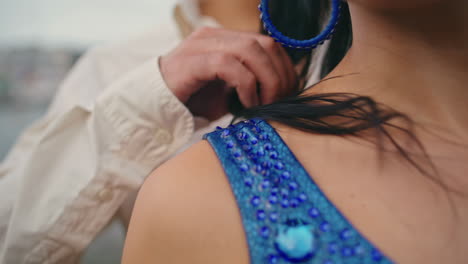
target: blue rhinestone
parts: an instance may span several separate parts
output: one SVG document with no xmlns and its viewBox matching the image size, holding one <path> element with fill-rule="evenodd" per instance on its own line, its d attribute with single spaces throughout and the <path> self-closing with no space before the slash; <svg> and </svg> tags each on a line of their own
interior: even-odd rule
<svg viewBox="0 0 468 264">
<path fill-rule="evenodd" d="M 271 183 L 269 180 L 265 179 L 266 180 L 263 180 L 262 184 L 262 188 L 267 189 L 265 188 L 270 188 L 268 187 L 272 184 Z"/>
<path fill-rule="evenodd" d="M 326 232 L 330 230 L 330 224 L 327 222 L 325 221 L 320 224 L 320 229 L 324 232 Z"/>
<path fill-rule="evenodd" d="M 290 202 L 289 201 L 288 199 L 282 199 L 281 204 L 282 207 L 285 208 L 289 207 Z"/>
<path fill-rule="evenodd" d="M 264 133 L 260 134 L 259 138 L 262 140 L 268 140 L 269 138 L 268 134 Z"/>
<path fill-rule="evenodd" d="M 319 216 L 320 214 L 321 213 L 317 210 L 319 209 L 313 208 L 311 208 L 308 212 L 310 217 L 315 218 Z"/>
<path fill-rule="evenodd" d="M 348 239 L 352 237 L 352 231 L 348 229 L 344 229 L 340 234 L 340 238 L 344 240 Z"/>
<path fill-rule="evenodd" d="M 258 165 L 255 166 L 255 170 L 257 173 L 261 173 L 263 169 L 262 166 Z"/>
<path fill-rule="evenodd" d="M 274 152 L 270 153 L 270 158 L 275 159 L 279 158 L 278 157 L 278 153 L 277 152 Z"/>
<path fill-rule="evenodd" d="M 283 197 L 287 197 L 289 195 L 289 191 L 285 188 L 282 188 L 281 190 L 281 194 Z"/>
<path fill-rule="evenodd" d="M 256 153 L 257 155 L 257 156 L 261 157 L 265 155 L 265 153 L 263 149 L 258 149 Z"/>
<path fill-rule="evenodd" d="M 285 167 L 284 166 L 282 162 L 278 162 L 275 164 L 275 168 L 279 170 L 281 170 Z"/>
<path fill-rule="evenodd" d="M 251 187 L 253 184 L 253 179 L 250 177 L 248 177 L 244 179 L 244 182 L 246 186 Z"/>
<path fill-rule="evenodd" d="M 244 145 L 242 146 L 243 150 L 244 150 L 248 152 L 250 152 L 252 149 L 253 148 L 249 145 Z"/>
<path fill-rule="evenodd" d="M 272 163 L 268 161 L 263 161 L 265 162 L 261 162 L 263 163 L 261 164 L 263 168 L 268 169 L 270 169 L 272 167 Z"/>
<path fill-rule="evenodd" d="M 261 236 L 265 238 L 268 238 L 270 234 L 270 231 L 268 227 L 265 226 L 261 228 L 260 231 Z"/>
<path fill-rule="evenodd" d="M 264 145 L 265 150 L 269 151 L 273 149 L 272 145 L 269 143 L 268 143 Z"/>
<path fill-rule="evenodd" d="M 276 195 L 278 194 L 279 190 L 277 187 L 271 189 L 271 194 Z"/>
<path fill-rule="evenodd" d="M 307 201 L 307 195 L 305 193 L 301 193 L 298 198 L 300 202 L 304 202 Z"/>
<path fill-rule="evenodd" d="M 272 212 L 270 215 L 270 219 L 272 222 L 276 222 L 278 220 L 279 216 L 277 212 Z"/>
<path fill-rule="evenodd" d="M 254 206 L 258 206 L 260 203 L 261 202 L 260 198 L 261 197 L 255 196 L 251 199 L 251 204 Z"/>
<path fill-rule="evenodd" d="M 291 176 L 289 172 L 288 171 L 284 171 L 281 175 L 282 178 L 286 180 L 290 179 Z"/>
<path fill-rule="evenodd" d="M 238 150 L 233 153 L 234 157 L 238 158 L 241 157 L 242 154 L 241 151 Z"/>
<path fill-rule="evenodd" d="M 290 181 L 289 186 L 290 190 L 294 191 L 295 190 L 299 187 L 298 186 L 297 182 L 293 182 L 295 181 L 291 182 Z"/>
<path fill-rule="evenodd" d="M 263 210 L 258 210 L 257 213 L 257 219 L 260 220 L 264 220 L 266 217 L 265 211 Z"/>
<path fill-rule="evenodd" d="M 290 203 L 292 208 L 296 208 L 299 204 L 299 200 L 295 198 L 293 199 L 292 199 Z"/>
<path fill-rule="evenodd" d="M 247 136 L 246 133 L 242 132 L 241 132 L 237 134 L 237 138 L 240 140 L 244 140 L 246 137 Z"/>
<path fill-rule="evenodd" d="M 347 257 L 353 256 L 354 254 L 354 252 L 352 248 L 348 247 L 344 247 L 341 251 L 342 256 Z"/>
<path fill-rule="evenodd" d="M 271 172 L 268 170 L 263 170 L 262 173 L 263 176 L 266 177 L 270 176 Z"/>
<path fill-rule="evenodd" d="M 256 145 L 258 143 L 258 139 L 254 138 L 253 137 L 250 141 L 251 144 Z"/>
<path fill-rule="evenodd" d="M 230 135 L 230 130 L 225 130 L 222 132 L 222 136 L 226 137 Z"/>
<path fill-rule="evenodd" d="M 277 264 L 279 260 L 278 256 L 272 255 L 271 254 L 268 258 L 268 263 L 271 264 Z"/>
<path fill-rule="evenodd" d="M 365 252 L 365 250 L 363 246 L 359 245 L 357 245 L 354 249 L 355 254 L 358 255 L 363 255 Z"/>
<path fill-rule="evenodd" d="M 247 164 L 243 163 L 245 164 L 241 164 L 239 167 L 242 172 L 244 172 L 248 171 L 249 168 Z"/>
<path fill-rule="evenodd" d="M 328 249 L 328 250 L 330 254 L 334 254 L 338 252 L 339 248 L 337 243 L 335 242 L 331 242 L 330 244 L 329 242 Z"/>
<path fill-rule="evenodd" d="M 383 255 L 376 249 L 373 249 L 371 253 L 372 259 L 376 261 L 381 261 L 383 259 Z"/>
<path fill-rule="evenodd" d="M 226 142 L 227 148 L 231 149 L 232 147 L 233 149 L 234 143 L 234 142 L 230 140 Z"/>
<path fill-rule="evenodd" d="M 275 195 L 271 195 L 269 198 L 269 202 L 272 204 L 276 204 L 278 201 L 278 197 Z"/>
</svg>

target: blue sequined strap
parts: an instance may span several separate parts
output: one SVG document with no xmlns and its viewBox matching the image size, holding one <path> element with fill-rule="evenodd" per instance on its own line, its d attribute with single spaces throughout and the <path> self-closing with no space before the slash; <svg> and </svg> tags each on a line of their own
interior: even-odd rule
<svg viewBox="0 0 468 264">
<path fill-rule="evenodd" d="M 241 122 L 224 129 L 220 128 L 205 136 L 218 155 L 229 181 L 239 207 L 248 244 L 252 264 L 269 263 L 273 264 L 300 263 L 317 263 L 322 264 L 343 263 L 348 264 L 393 263 L 383 255 L 353 227 L 320 190 L 273 128 L 265 121 L 258 119 Z"/>
</svg>

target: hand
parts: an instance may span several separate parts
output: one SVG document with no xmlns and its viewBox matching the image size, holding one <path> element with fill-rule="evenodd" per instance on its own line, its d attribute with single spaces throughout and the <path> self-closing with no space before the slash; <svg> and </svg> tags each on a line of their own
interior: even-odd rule
<svg viewBox="0 0 468 264">
<path fill-rule="evenodd" d="M 236 32 L 222 29 L 202 28 L 192 34 L 171 52 L 160 59 L 160 66 L 162 74 L 168 86 L 179 100 L 186 104 L 195 115 L 203 116 L 211 120 L 221 117 L 228 112 L 228 102 L 234 91 L 238 94 L 241 103 L 247 108 L 261 104 L 268 104 L 291 93 L 296 87 L 297 79 L 293 64 L 283 48 L 270 37 L 253 33 Z"/>
</svg>

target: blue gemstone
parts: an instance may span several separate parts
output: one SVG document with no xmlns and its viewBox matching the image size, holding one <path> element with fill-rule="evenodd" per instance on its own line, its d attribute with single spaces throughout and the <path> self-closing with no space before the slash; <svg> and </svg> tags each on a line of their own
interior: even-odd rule
<svg viewBox="0 0 468 264">
<path fill-rule="evenodd" d="M 246 133 L 242 132 L 241 132 L 237 134 L 237 138 L 240 140 L 244 140 L 246 137 L 247 136 Z"/>
<path fill-rule="evenodd" d="M 282 162 L 278 162 L 275 164 L 275 168 L 279 170 L 281 170 L 285 167 L 284 166 Z"/>
<path fill-rule="evenodd" d="M 324 232 L 326 232 L 330 230 L 330 224 L 327 222 L 325 221 L 320 224 L 320 229 Z"/>
<path fill-rule="evenodd" d="M 268 134 L 267 133 L 264 133 L 260 134 L 259 138 L 262 140 L 268 140 L 269 138 Z"/>
<path fill-rule="evenodd" d="M 307 195 L 305 193 L 301 193 L 298 198 L 299 200 L 299 201 L 303 202 L 307 201 Z"/>
<path fill-rule="evenodd" d="M 300 203 L 298 199 L 295 198 L 291 200 L 290 203 L 290 204 L 292 208 L 296 208 L 299 204 Z"/>
<path fill-rule="evenodd" d="M 268 169 L 270 169 L 272 167 L 272 163 L 268 161 L 263 161 L 265 162 L 261 162 L 263 163 L 261 164 L 263 168 Z"/>
<path fill-rule="evenodd" d="M 241 171 L 245 172 L 249 170 L 249 169 L 248 165 L 244 163 L 245 164 L 241 164 L 239 167 Z"/>
<path fill-rule="evenodd" d="M 230 135 L 230 130 L 225 130 L 222 132 L 222 136 L 226 137 Z"/>
<path fill-rule="evenodd" d="M 270 234 L 270 229 L 266 226 L 265 226 L 261 228 L 260 231 L 261 236 L 265 238 L 268 238 Z"/>
<path fill-rule="evenodd" d="M 268 143 L 264 145 L 265 150 L 269 151 L 273 149 L 272 145 L 269 143 Z"/>
<path fill-rule="evenodd" d="M 265 154 L 264 150 L 262 149 L 258 149 L 256 154 L 260 157 L 264 156 Z"/>
<path fill-rule="evenodd" d="M 227 148 L 231 149 L 232 147 L 233 149 L 234 143 L 234 142 L 230 140 L 226 142 Z"/>
<path fill-rule="evenodd" d="M 310 208 L 308 212 L 310 217 L 315 218 L 319 216 L 320 214 L 321 213 L 317 210 L 319 209 L 314 208 Z"/>
<path fill-rule="evenodd" d="M 348 229 L 344 229 L 340 234 L 340 238 L 344 240 L 348 239 L 352 237 L 352 231 Z"/>
<path fill-rule="evenodd" d="M 353 256 L 354 254 L 354 252 L 352 248 L 348 247 L 344 247 L 341 251 L 342 256 L 347 257 Z"/>
<path fill-rule="evenodd" d="M 289 207 L 290 202 L 289 201 L 288 199 L 282 199 L 281 204 L 282 207 L 285 208 Z"/>
<path fill-rule="evenodd" d="M 376 249 L 373 249 L 371 253 L 372 259 L 376 261 L 381 261 L 383 259 L 383 255 Z"/>
<path fill-rule="evenodd" d="M 282 178 L 286 180 L 290 179 L 291 177 L 290 173 L 288 171 L 284 171 L 281 175 Z"/>
<path fill-rule="evenodd" d="M 279 259 L 278 256 L 274 255 L 270 255 L 268 258 L 268 264 L 275 264 L 279 263 Z"/>
<path fill-rule="evenodd" d="M 258 165 L 255 166 L 255 170 L 257 173 L 261 173 L 263 169 L 262 166 Z"/>
<path fill-rule="evenodd" d="M 271 194 L 273 195 L 277 195 L 279 191 L 280 190 L 276 187 L 271 189 Z"/>
<path fill-rule="evenodd" d="M 266 218 L 266 214 L 264 210 L 258 210 L 257 213 L 257 219 L 260 220 L 264 220 Z"/>
<path fill-rule="evenodd" d="M 251 204 L 254 206 L 258 206 L 260 203 L 261 202 L 260 198 L 261 197 L 255 196 L 251 199 Z"/>
<path fill-rule="evenodd" d="M 253 184 L 253 179 L 250 177 L 248 177 L 244 179 L 244 182 L 246 186 L 251 187 Z"/>
<path fill-rule="evenodd" d="M 271 172 L 272 171 L 267 170 L 263 170 L 262 173 L 262 175 L 266 177 L 270 176 Z"/>
<path fill-rule="evenodd" d="M 294 191 L 295 190 L 299 187 L 298 186 L 297 182 L 293 182 L 295 181 L 291 182 L 290 181 L 289 186 L 290 190 Z"/>
<path fill-rule="evenodd" d="M 251 139 L 250 140 L 251 144 L 256 145 L 258 143 L 258 139 L 254 138 L 253 138 Z"/>
<path fill-rule="evenodd" d="M 356 255 L 363 255 L 365 252 L 365 248 L 363 246 L 359 245 L 357 245 L 356 247 L 355 245 L 354 251 Z"/>
<path fill-rule="evenodd" d="M 274 152 L 270 153 L 270 158 L 275 159 L 279 158 L 278 157 L 278 153 L 277 152 Z"/>
<path fill-rule="evenodd" d="M 252 149 L 253 148 L 249 145 L 244 145 L 242 146 L 243 150 L 244 150 L 248 152 L 250 152 Z"/>
<path fill-rule="evenodd" d="M 328 250 L 330 254 L 334 254 L 338 252 L 339 248 L 337 243 L 335 242 L 331 242 L 330 244 L 329 242 Z"/>
<path fill-rule="evenodd" d="M 270 215 L 270 219 L 272 222 L 276 222 L 278 220 L 279 216 L 280 215 L 276 212 L 272 212 Z"/>
<path fill-rule="evenodd" d="M 279 228 L 279 232 L 275 240 L 275 246 L 279 253 L 285 258 L 291 262 L 301 262 L 306 261 L 314 256 L 316 249 L 316 245 L 317 243 L 310 226 L 298 226 L 292 227 L 286 226 L 282 226 Z"/>
<path fill-rule="evenodd" d="M 270 184 L 271 186 L 271 182 L 269 180 L 265 179 L 266 180 L 263 180 L 262 184 L 262 188 L 266 189 L 269 188 Z"/>
<path fill-rule="evenodd" d="M 269 202 L 272 204 L 276 204 L 278 201 L 278 197 L 275 195 L 271 195 L 269 198 Z"/>
<path fill-rule="evenodd" d="M 233 153 L 234 157 L 238 158 L 241 157 L 242 154 L 241 151 L 238 150 Z"/>
<path fill-rule="evenodd" d="M 289 191 L 285 188 L 283 188 L 282 187 L 281 192 L 282 197 L 287 197 L 289 195 Z"/>
</svg>

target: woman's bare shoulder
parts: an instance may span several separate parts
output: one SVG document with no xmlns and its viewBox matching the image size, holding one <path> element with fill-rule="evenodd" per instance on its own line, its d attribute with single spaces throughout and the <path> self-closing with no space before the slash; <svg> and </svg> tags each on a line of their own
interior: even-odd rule
<svg viewBox="0 0 468 264">
<path fill-rule="evenodd" d="M 220 163 L 208 142 L 202 141 L 180 155 L 169 161 L 154 171 L 145 182 L 139 194 L 132 217 L 124 253 L 123 263 L 248 263 L 248 252 L 240 217 L 235 200 Z"/>
</svg>

